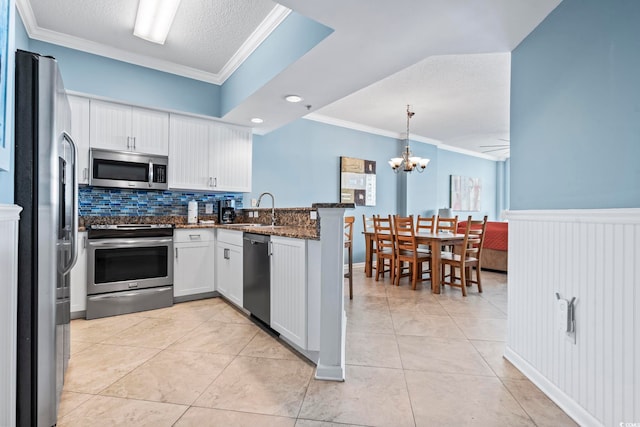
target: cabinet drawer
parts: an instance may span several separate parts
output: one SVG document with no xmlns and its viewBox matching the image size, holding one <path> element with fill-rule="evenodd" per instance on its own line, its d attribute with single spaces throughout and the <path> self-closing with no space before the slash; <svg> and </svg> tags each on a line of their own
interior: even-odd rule
<svg viewBox="0 0 640 427">
<path fill-rule="evenodd" d="M 243 231 L 238 231 L 222 229 L 217 229 L 217 241 L 225 243 L 242 247 L 243 243 Z"/>
<path fill-rule="evenodd" d="M 176 229 L 174 232 L 174 243 L 200 242 L 209 242 L 214 240 L 214 230 L 210 229 L 206 229 Z"/>
</svg>

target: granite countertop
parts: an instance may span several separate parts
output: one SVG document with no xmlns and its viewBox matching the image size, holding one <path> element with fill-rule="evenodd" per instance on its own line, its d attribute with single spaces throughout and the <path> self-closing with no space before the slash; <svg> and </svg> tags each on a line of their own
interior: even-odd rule
<svg viewBox="0 0 640 427">
<path fill-rule="evenodd" d="M 244 224 L 217 224 L 216 228 L 226 229 L 253 233 L 258 234 L 271 235 L 303 239 L 319 240 L 319 234 L 316 227 L 293 226 L 277 226 L 273 227 L 269 225 L 257 226 L 252 226 Z"/>
<path fill-rule="evenodd" d="M 319 240 L 319 231 L 315 223 L 312 225 L 280 225 L 273 227 L 268 225 L 258 226 L 252 226 L 248 223 L 225 224 L 213 223 L 210 219 L 203 223 L 191 224 L 185 222 L 185 218 L 168 216 L 166 217 L 89 217 L 83 218 L 78 229 L 80 231 L 86 231 L 88 226 L 92 224 L 145 223 L 168 224 L 173 224 L 176 229 L 203 229 L 201 228 L 214 229 L 219 228 L 261 234 L 304 239 Z"/>
<path fill-rule="evenodd" d="M 218 224 L 215 215 L 204 214 L 200 218 L 201 222 L 194 224 L 187 223 L 187 217 L 183 215 L 151 216 L 94 216 L 80 217 L 78 231 L 86 231 L 89 226 L 95 224 L 172 224 L 177 229 L 219 228 L 252 233 L 303 239 L 320 240 L 320 223 L 316 219 L 313 211 L 319 208 L 343 208 L 352 209 L 356 206 L 352 203 L 343 204 L 339 203 L 314 203 L 312 207 L 292 208 L 275 208 L 278 226 L 272 227 L 268 225 L 271 221 L 271 209 L 263 208 L 245 208 L 237 211 L 236 223 L 230 224 Z M 262 224 L 259 226 L 251 226 L 251 224 Z"/>
</svg>

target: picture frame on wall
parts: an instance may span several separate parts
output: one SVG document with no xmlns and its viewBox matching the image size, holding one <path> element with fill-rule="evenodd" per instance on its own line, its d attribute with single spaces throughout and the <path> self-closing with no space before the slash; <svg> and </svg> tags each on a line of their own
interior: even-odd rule
<svg viewBox="0 0 640 427">
<path fill-rule="evenodd" d="M 450 206 L 452 211 L 481 211 L 481 200 L 482 188 L 481 179 L 456 175 L 450 175 Z"/>
<path fill-rule="evenodd" d="M 340 203 L 353 203 L 357 206 L 375 206 L 376 202 L 376 161 L 366 160 L 348 157 L 340 157 Z"/>
</svg>

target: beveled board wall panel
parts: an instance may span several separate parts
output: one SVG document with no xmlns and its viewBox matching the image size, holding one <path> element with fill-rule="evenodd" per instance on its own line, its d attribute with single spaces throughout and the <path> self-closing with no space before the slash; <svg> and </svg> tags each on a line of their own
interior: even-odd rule
<svg viewBox="0 0 640 427">
<path fill-rule="evenodd" d="M 604 210 L 514 211 L 509 213 L 509 295 L 508 332 L 506 356 L 581 425 L 618 425 L 622 422 L 634 422 L 640 419 L 640 237 L 640 209 L 608 209 Z M 575 340 L 560 330 L 556 291 L 565 299 L 576 297 L 576 327 Z"/>
</svg>

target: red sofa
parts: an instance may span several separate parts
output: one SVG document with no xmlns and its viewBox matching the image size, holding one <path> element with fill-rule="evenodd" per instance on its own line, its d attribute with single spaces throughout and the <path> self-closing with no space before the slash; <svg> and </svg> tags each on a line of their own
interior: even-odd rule
<svg viewBox="0 0 640 427">
<path fill-rule="evenodd" d="M 481 258 L 481 268 L 486 269 L 507 272 L 508 258 L 508 222 L 498 222 L 488 221 L 485 233 Z M 466 221 L 461 221 L 458 225 L 458 233 L 464 233 L 466 228 Z"/>
</svg>

